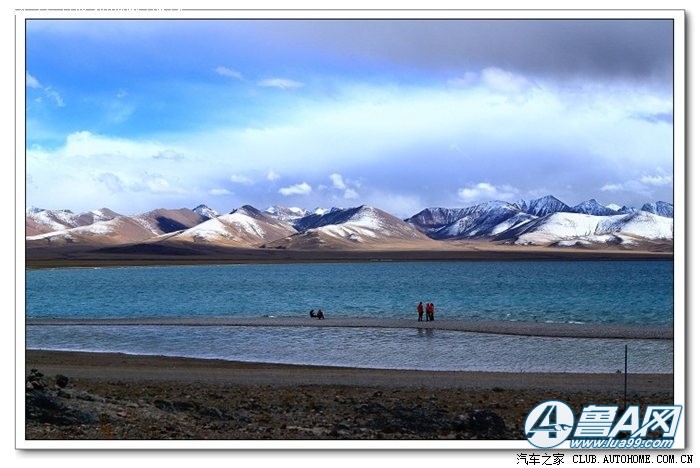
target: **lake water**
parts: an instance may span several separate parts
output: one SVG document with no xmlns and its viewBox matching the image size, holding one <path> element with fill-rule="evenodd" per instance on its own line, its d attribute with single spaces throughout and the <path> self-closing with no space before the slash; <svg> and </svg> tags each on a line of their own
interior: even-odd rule
<svg viewBox="0 0 700 468">
<path fill-rule="evenodd" d="M 30 270 L 26 276 L 27 317 L 80 318 L 283 316 L 306 314 L 311 309 L 322 308 L 327 315 L 355 317 L 413 317 L 418 301 L 436 303 L 436 316 L 440 319 L 458 318 L 547 322 L 617 323 L 670 325 L 672 321 L 673 264 L 669 261 L 596 262 L 439 262 L 249 265 Z"/>
<path fill-rule="evenodd" d="M 556 262 L 437 262 L 253 265 L 30 270 L 26 276 L 26 317 L 59 319 L 263 317 L 305 316 L 311 308 L 322 308 L 328 317 L 366 317 L 383 318 L 414 317 L 417 301 L 434 301 L 437 321 L 449 319 L 669 326 L 673 323 L 673 266 L 671 261 L 589 262 Z M 630 347 L 630 372 L 672 372 L 673 340 L 555 338 L 516 336 L 436 330 L 360 328 L 261 327 L 74 325 L 27 325 L 27 348 L 120 352 L 229 359 L 245 361 L 388 368 L 530 372 L 614 372 L 621 369 L 625 343 Z"/>
</svg>

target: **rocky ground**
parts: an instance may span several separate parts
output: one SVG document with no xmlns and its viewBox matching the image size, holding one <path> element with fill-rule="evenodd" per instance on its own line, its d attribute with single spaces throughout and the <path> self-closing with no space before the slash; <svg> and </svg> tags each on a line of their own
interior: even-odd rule
<svg viewBox="0 0 700 468">
<path fill-rule="evenodd" d="M 432 388 L 396 388 L 344 385 L 254 385 L 169 381 L 150 381 L 74 378 L 69 375 L 45 375 L 38 369 L 28 369 L 26 381 L 26 439 L 119 439 L 123 440 L 186 439 L 439 439 L 521 439 L 525 417 L 533 407 L 544 400 L 557 399 L 568 402 L 577 414 L 585 404 L 622 404 L 621 398 L 598 392 L 572 392 L 508 389 L 498 387 L 465 390 Z M 672 403 L 672 396 L 666 392 L 630 395 L 630 401 L 640 405 Z"/>
</svg>

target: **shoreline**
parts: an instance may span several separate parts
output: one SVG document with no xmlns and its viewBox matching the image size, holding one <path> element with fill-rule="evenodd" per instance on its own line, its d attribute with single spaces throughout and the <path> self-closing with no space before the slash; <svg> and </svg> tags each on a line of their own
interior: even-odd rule
<svg viewBox="0 0 700 468">
<path fill-rule="evenodd" d="M 127 250 L 117 253 L 103 250 L 71 247 L 57 248 L 34 247 L 25 249 L 25 269 L 70 268 L 154 266 L 186 266 L 246 264 L 344 263 L 387 262 L 431 262 L 546 261 L 673 261 L 673 251 L 623 250 L 606 249 L 588 250 L 580 249 L 512 246 L 504 247 L 493 246 L 483 247 L 459 246 L 444 250 L 348 250 L 328 251 L 272 249 L 216 249 L 170 253 L 156 252 L 144 247 L 131 252 Z"/>
<path fill-rule="evenodd" d="M 597 391 L 601 392 L 620 391 L 624 376 L 616 373 L 573 373 L 450 371 L 362 368 L 269 363 L 120 353 L 45 350 L 27 349 L 25 353 L 25 372 L 32 368 L 40 368 L 42 372 L 71 375 L 88 380 L 113 379 L 134 382 L 182 382 L 233 385 L 266 385 L 273 386 L 324 385 L 432 388 L 490 389 L 495 387 L 516 390 Z M 627 374 L 630 387 L 635 393 L 673 392 L 673 374 L 664 374 Z"/>
<path fill-rule="evenodd" d="M 34 318 L 25 319 L 25 326 L 173 326 L 246 327 L 316 327 L 412 329 L 440 330 L 503 335 L 573 338 L 649 339 L 673 340 L 673 326 L 624 324 L 547 323 L 507 321 L 452 319 L 419 322 L 415 319 L 391 318 L 363 318 L 329 317 L 324 320 L 316 320 L 309 317 L 283 317 L 161 317 L 100 319 Z"/>
</svg>

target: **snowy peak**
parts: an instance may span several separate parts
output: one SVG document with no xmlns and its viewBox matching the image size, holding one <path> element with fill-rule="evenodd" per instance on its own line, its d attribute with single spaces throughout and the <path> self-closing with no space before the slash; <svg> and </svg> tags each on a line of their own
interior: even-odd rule
<svg viewBox="0 0 700 468">
<path fill-rule="evenodd" d="M 598 216 L 609 216 L 617 214 L 617 210 L 614 210 L 608 207 L 603 206 L 594 199 L 590 199 L 577 205 L 573 207 L 573 212 L 577 213 L 593 215 Z"/>
<path fill-rule="evenodd" d="M 76 227 L 89 225 L 101 221 L 107 221 L 115 218 L 121 215 L 106 208 L 95 210 L 75 215 L 71 210 L 49 210 L 33 207 L 26 210 L 25 227 L 26 235 L 30 236 L 69 229 Z"/>
<path fill-rule="evenodd" d="M 567 205 L 552 195 L 548 195 L 537 199 L 528 201 L 521 200 L 515 204 L 521 211 L 539 217 L 559 212 L 573 212 L 572 208 Z"/>
<path fill-rule="evenodd" d="M 93 224 L 97 222 L 108 221 L 116 218 L 121 216 L 121 215 L 107 208 L 103 208 L 94 210 L 88 212 L 82 213 L 75 218 L 79 226 L 85 226 Z"/>
<path fill-rule="evenodd" d="M 26 211 L 26 219 L 33 230 L 37 230 L 43 232 L 59 231 L 78 226 L 79 224 L 77 217 L 71 210 L 48 210 L 33 207 Z"/>
<path fill-rule="evenodd" d="M 151 231 L 129 217 L 120 216 L 107 220 L 97 221 L 91 224 L 26 237 L 27 246 L 59 246 L 71 244 L 79 244 L 96 246 L 103 245 L 114 245 L 127 244 L 145 241 L 153 235 Z"/>
<path fill-rule="evenodd" d="M 168 239 L 169 241 L 207 243 L 214 245 L 223 245 L 243 247 L 256 247 L 263 243 L 288 236 L 297 232 L 290 224 L 276 219 L 269 214 L 260 211 L 249 205 L 245 205 L 229 213 L 213 218 L 184 231 Z"/>
<path fill-rule="evenodd" d="M 626 206 L 623 206 L 618 210 L 617 211 L 618 214 L 630 214 L 640 211 L 633 207 L 629 207 L 625 205 Z"/>
<path fill-rule="evenodd" d="M 673 221 L 650 213 L 640 212 L 610 216 L 597 216 L 578 213 L 559 212 L 538 219 L 518 227 L 508 230 L 497 236 L 495 240 L 502 240 L 519 245 L 565 246 L 599 244 L 623 244 L 632 245 L 641 240 L 673 240 Z"/>
<path fill-rule="evenodd" d="M 530 220 L 532 216 L 521 212 L 516 205 L 500 201 L 493 201 L 482 203 L 462 210 L 462 217 L 454 222 L 433 233 L 432 237 L 437 239 L 456 238 L 474 238 L 491 236 L 520 223 Z M 508 220 L 513 220 L 509 223 L 508 224 Z"/>
<path fill-rule="evenodd" d="M 428 234 L 438 230 L 449 224 L 453 223 L 469 213 L 468 208 L 445 208 L 435 207 L 433 208 L 427 208 L 407 219 L 405 221 L 413 225 L 421 231 Z"/>
<path fill-rule="evenodd" d="M 654 203 L 647 203 L 642 206 L 641 211 L 647 212 L 668 218 L 673 218 L 674 214 L 674 208 L 673 204 L 661 201 L 658 201 Z"/>
<path fill-rule="evenodd" d="M 324 214 L 311 214 L 297 221 L 295 226 L 299 233 L 274 243 L 274 247 L 293 249 L 333 248 L 358 248 L 363 246 L 369 248 L 377 248 L 383 246 L 408 245 L 430 240 L 426 237 L 413 226 L 379 209 L 363 205 L 362 206 L 344 209 L 333 209 Z"/>
<path fill-rule="evenodd" d="M 311 214 L 307 210 L 297 207 L 270 206 L 266 209 L 265 213 L 281 221 L 291 223 L 298 219 L 300 219 Z"/>
<path fill-rule="evenodd" d="M 209 219 L 215 218 L 219 216 L 219 213 L 216 211 L 203 204 L 200 204 L 191 211 L 193 211 L 198 214 L 204 218 Z"/>
</svg>

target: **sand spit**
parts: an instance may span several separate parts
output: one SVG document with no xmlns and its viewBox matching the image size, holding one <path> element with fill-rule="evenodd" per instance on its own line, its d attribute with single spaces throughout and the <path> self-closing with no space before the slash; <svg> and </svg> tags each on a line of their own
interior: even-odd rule
<svg viewBox="0 0 700 468">
<path fill-rule="evenodd" d="M 348 318 L 334 317 L 328 313 L 326 320 L 318 320 L 307 317 L 244 317 L 237 318 L 221 317 L 171 317 L 143 318 L 89 319 L 65 319 L 61 318 L 51 319 L 26 319 L 26 325 L 57 325 L 122 326 L 146 325 L 151 326 L 214 326 L 281 327 L 336 327 L 428 329 L 510 335 L 579 338 L 661 339 L 673 339 L 673 328 L 669 326 L 653 326 L 610 324 L 546 323 L 468 320 L 437 320 L 430 322 L 419 322 L 414 319 L 386 318 Z"/>
</svg>

